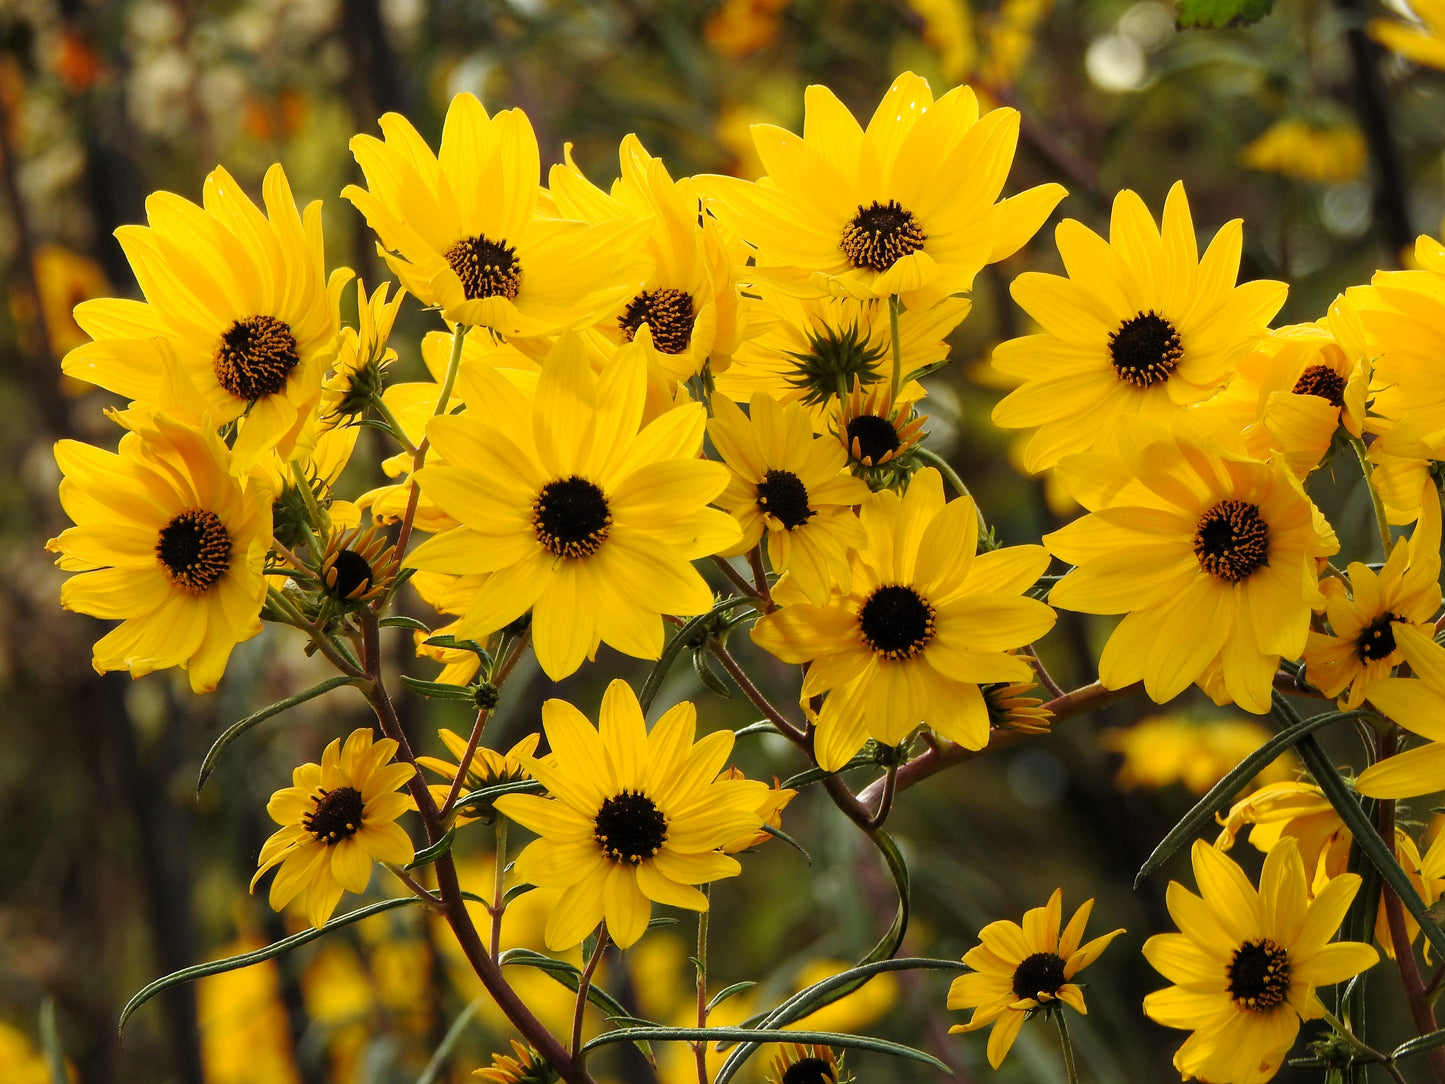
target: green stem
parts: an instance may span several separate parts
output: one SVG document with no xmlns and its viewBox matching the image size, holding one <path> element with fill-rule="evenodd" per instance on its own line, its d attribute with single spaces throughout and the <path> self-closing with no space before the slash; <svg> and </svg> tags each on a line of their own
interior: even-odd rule
<svg viewBox="0 0 1445 1084">
<path fill-rule="evenodd" d="M 1063 1005 L 1059 1005 L 1049 1014 L 1054 1019 L 1060 1038 L 1067 1076 L 1068 1084 L 1078 1084 L 1078 1072 L 1074 1052 L 1065 1017 L 1065 1011 Z"/>
<path fill-rule="evenodd" d="M 698 920 L 696 980 L 697 987 L 696 1010 L 697 1027 L 701 1029 L 707 1027 L 707 952 L 709 911 L 703 910 L 698 913 Z M 695 1055 L 699 1084 L 709 1084 L 707 1072 L 706 1054 L 707 1042 L 698 1042 L 693 1044 Z M 703 884 L 700 889 L 706 897 L 709 891 L 709 885 Z"/>
<path fill-rule="evenodd" d="M 1376 524 L 1382 546 L 1383 559 L 1388 560 L 1392 545 L 1391 533 L 1382 499 L 1372 483 L 1373 465 L 1368 461 L 1366 448 L 1362 439 L 1354 436 L 1349 436 L 1349 442 L 1360 464 L 1362 472 L 1371 500 Z"/>
<path fill-rule="evenodd" d="M 977 526 L 980 548 L 984 548 L 984 543 L 990 539 L 990 531 L 976 500 L 962 479 L 945 459 L 930 449 L 920 445 L 914 449 L 914 454 L 939 470 L 960 497 L 968 497 L 974 501 L 977 518 Z"/>
<path fill-rule="evenodd" d="M 448 366 L 433 415 L 440 416 L 446 413 L 448 404 L 453 390 L 459 367 L 465 337 L 470 329 L 467 325 L 458 324 L 454 329 Z"/>
<path fill-rule="evenodd" d="M 401 422 L 385 404 L 381 395 L 377 394 L 371 399 L 371 405 L 386 424 L 393 435 L 406 453 L 415 456 L 418 450 L 417 446 L 410 441 Z"/>
<path fill-rule="evenodd" d="M 892 401 L 896 404 L 901 393 L 903 375 L 902 370 L 900 323 L 901 302 L 899 296 L 895 294 L 889 296 L 889 306 L 892 358 Z"/>
<path fill-rule="evenodd" d="M 310 523 L 302 525 L 305 539 L 319 568 L 323 556 L 311 526 L 329 533 L 330 526 L 329 517 L 323 518 L 323 513 L 316 501 L 314 492 L 300 459 L 292 459 L 289 463 L 291 473 L 302 496 Z"/>
</svg>

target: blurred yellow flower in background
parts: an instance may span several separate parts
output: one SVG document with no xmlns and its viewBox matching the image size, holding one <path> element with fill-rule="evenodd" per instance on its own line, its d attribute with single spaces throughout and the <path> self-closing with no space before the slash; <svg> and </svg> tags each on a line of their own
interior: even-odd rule
<svg viewBox="0 0 1445 1084">
<path fill-rule="evenodd" d="M 1316 123 L 1306 119 L 1295 117 L 1280 119 L 1244 147 L 1240 155 L 1241 164 L 1252 169 L 1277 173 L 1290 178 L 1319 183 L 1337 184 L 1354 180 L 1364 169 L 1368 153 L 1364 137 L 1355 125 L 1348 123 Z"/>
<path fill-rule="evenodd" d="M 1147 717 L 1128 727 L 1104 729 L 1099 735 L 1100 746 L 1124 756 L 1114 780 L 1121 789 L 1157 789 L 1177 782 L 1201 796 L 1241 761 L 1271 738 L 1272 732 L 1256 722 L 1240 719 L 1193 719 L 1182 715 L 1166 714 Z M 1292 778 L 1294 761 L 1293 754 L 1282 754 L 1255 777 L 1249 787 Z"/>
</svg>

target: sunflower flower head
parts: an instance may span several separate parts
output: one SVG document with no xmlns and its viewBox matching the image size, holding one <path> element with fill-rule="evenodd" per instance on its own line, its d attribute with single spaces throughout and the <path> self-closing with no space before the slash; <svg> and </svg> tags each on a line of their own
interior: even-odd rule
<svg viewBox="0 0 1445 1084">
<path fill-rule="evenodd" d="M 526 735 L 504 753 L 479 745 L 475 749 L 464 779 L 464 788 L 459 795 L 530 778 L 527 762 L 534 754 L 541 738 L 540 733 L 534 732 Z M 447 779 L 445 784 L 435 784 L 430 788 L 439 808 L 446 801 L 468 743 L 466 739 L 449 729 L 438 729 L 438 735 L 455 760 L 450 761 L 430 756 L 417 757 L 418 765 Z M 466 823 L 473 819 L 490 817 L 491 807 L 472 803 L 467 806 L 468 814 L 458 815 L 458 823 Z M 480 688 L 495 690 L 496 686 L 484 685 Z"/>
<path fill-rule="evenodd" d="M 774 1055 L 765 1078 L 766 1084 L 851 1084 L 854 1078 L 845 1070 L 843 1057 L 835 1055 L 831 1047 L 794 1043 L 780 1045 L 778 1053 Z"/>
<path fill-rule="evenodd" d="M 962 958 L 974 970 L 955 979 L 949 989 L 947 1008 L 975 1010 L 969 1022 L 951 1027 L 950 1033 L 969 1032 L 993 1025 L 986 1051 L 991 1067 L 998 1068 L 1014 1042 L 1026 1017 L 1042 1009 L 1057 1011 L 1062 1004 L 1087 1014 L 1081 986 L 1073 980 L 1080 971 L 1095 960 L 1114 938 L 1126 931 L 1121 928 L 1083 943 L 1083 935 L 1094 900 L 1084 901 L 1061 932 L 1061 889 L 1055 889 L 1046 905 L 1026 912 L 1022 926 L 1007 920 L 994 921 L 980 932 L 980 943 Z"/>
<path fill-rule="evenodd" d="M 553 1084 L 561 1078 L 535 1050 L 517 1040 L 511 1040 L 512 1055 L 493 1053 L 490 1066 L 472 1071 L 472 1075 L 489 1084 Z"/>
<path fill-rule="evenodd" d="M 324 592 L 336 603 L 351 606 L 367 605 L 390 590 L 395 580 L 396 567 L 395 548 L 379 526 L 371 525 L 364 529 L 359 527 L 333 535 L 323 556 L 319 572 Z"/>
<path fill-rule="evenodd" d="M 1053 717 L 1040 698 L 1032 695 L 1039 687 L 1032 682 L 1002 682 L 981 687 L 989 716 L 990 728 L 1036 734 L 1050 732 Z"/>
<path fill-rule="evenodd" d="M 389 283 L 384 283 L 368 296 L 363 283 L 358 279 L 357 290 L 358 326 L 342 328 L 333 367 L 323 384 L 320 411 L 322 424 L 331 426 L 355 423 L 381 395 L 386 385 L 386 371 L 397 358 L 396 352 L 386 345 L 406 290 L 400 290 L 388 301 Z"/>
<path fill-rule="evenodd" d="M 72 440 L 59 441 L 54 449 L 63 477 L 59 490 L 61 504 L 76 524 L 47 543 L 61 569 L 80 573 L 62 584 L 61 605 L 68 609 L 122 622 L 94 645 L 93 664 L 97 672 L 128 669 L 134 678 L 175 665 L 187 669 L 193 691 L 206 692 L 216 688 L 234 645 L 259 633 L 266 585 L 262 574 L 271 539 L 270 492 L 263 482 L 234 477 L 230 452 L 214 431 L 187 428 L 157 413 L 150 426 L 125 433 L 115 454 Z"/>
<path fill-rule="evenodd" d="M 1231 1084 L 1260 1084 L 1276 1074 L 1296 1038 L 1302 1021 L 1322 1018 L 1327 1013 L 1315 990 L 1350 978 L 1378 962 L 1377 950 L 1366 944 L 1333 939 L 1360 884 L 1359 876 L 1342 872 L 1309 900 L 1305 867 L 1293 838 L 1285 837 L 1266 854 L 1258 891 L 1230 856 L 1202 841 L 1195 842 L 1191 858 L 1200 896 L 1171 881 L 1166 903 L 1181 932 L 1155 935 L 1142 948 L 1150 964 L 1175 984 L 1145 996 L 1144 1012 L 1157 1023 L 1192 1032 L 1175 1055 L 1174 1067 L 1185 1077 Z"/>
<path fill-rule="evenodd" d="M 324 750 L 321 764 L 306 763 L 293 770 L 293 786 L 274 792 L 266 810 L 280 827 L 263 845 L 251 890 L 269 869 L 279 866 L 268 896 L 273 909 L 280 911 L 298 897 L 303 898 L 307 918 L 313 927 L 321 928 L 331 916 L 344 891 L 364 892 L 375 860 L 404 866 L 415 853 L 409 837 L 395 822 L 402 813 L 416 808 L 411 796 L 396 791 L 415 774 L 412 765 L 393 762 L 398 743 L 388 738 L 373 742 L 371 729 L 359 728 L 344 741 L 335 738 Z"/>
<path fill-rule="evenodd" d="M 898 481 L 898 469 L 902 461 L 926 436 L 923 428 L 928 416 L 915 413 L 913 401 L 896 401 L 890 383 L 884 380 L 865 388 L 856 381 L 840 405 L 834 429 L 837 438 L 847 453 L 849 468 L 882 487 Z"/>
<path fill-rule="evenodd" d="M 739 862 L 718 849 L 759 829 L 766 788 L 761 782 L 728 778 L 721 774 L 734 740 L 731 731 L 714 732 L 695 742 L 696 711 L 689 701 L 667 710 L 649 732 L 635 694 L 625 682 L 614 679 L 603 696 L 599 729 L 569 703 L 554 698 L 543 705 L 543 724 L 553 753 L 544 760 L 525 758 L 527 769 L 546 787 L 549 797 L 511 793 L 495 800 L 498 811 L 539 835 L 517 857 L 514 874 L 522 882 L 562 891 L 548 918 L 543 939 L 555 951 L 576 946 L 604 920 L 611 939 L 622 949 L 634 944 L 647 928 L 653 902 L 698 911 L 708 910 L 708 898 L 694 886 L 740 873 Z"/>
<path fill-rule="evenodd" d="M 786 355 L 796 362 L 795 370 L 785 377 L 787 383 L 802 392 L 802 402 L 807 405 L 822 405 L 835 396 L 841 400 L 855 384 L 869 386 L 878 382 L 884 376 L 881 365 L 887 353 L 887 345 L 881 342 L 872 344 L 856 323 L 842 329 L 824 328 L 807 333 L 807 351 L 788 351 Z"/>
<path fill-rule="evenodd" d="M 1413 624 L 1398 624 L 1393 629 L 1397 647 L 1415 676 L 1382 678 L 1371 683 L 1367 695 L 1372 706 L 1409 731 L 1426 739 L 1426 743 L 1382 760 L 1360 772 L 1356 785 L 1360 794 L 1376 798 L 1409 798 L 1438 791 L 1441 775 L 1445 770 L 1445 703 L 1445 650 L 1429 633 L 1418 630 Z"/>
<path fill-rule="evenodd" d="M 1043 329 L 1042 333 L 1009 340 L 994 349 L 993 365 L 1020 385 L 993 408 L 993 422 L 1005 428 L 1036 428 L 1025 451 L 1025 468 L 1033 473 L 1049 469 L 1070 453 L 1115 450 L 1126 419 L 1137 415 L 1166 425 L 1170 414 L 1212 395 L 1229 377 L 1236 361 L 1254 347 L 1285 300 L 1286 284 L 1261 279 L 1235 286 L 1242 248 L 1241 220 L 1225 223 L 1200 257 L 1184 188 L 1177 182 L 1167 196 L 1161 223 L 1157 224 L 1138 195 L 1126 189 L 1115 197 L 1108 241 L 1075 220 L 1064 220 L 1055 237 L 1068 277 L 1026 271 L 1010 286 L 1013 298 Z"/>
</svg>

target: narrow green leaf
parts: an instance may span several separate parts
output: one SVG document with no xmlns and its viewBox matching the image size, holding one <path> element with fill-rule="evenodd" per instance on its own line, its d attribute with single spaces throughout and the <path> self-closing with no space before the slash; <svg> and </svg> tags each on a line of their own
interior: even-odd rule
<svg viewBox="0 0 1445 1084">
<path fill-rule="evenodd" d="M 56 1004 L 53 997 L 46 996 L 41 1003 L 39 1015 L 39 1034 L 40 1044 L 45 1056 L 52 1084 L 71 1084 L 59 1031 L 56 1015 Z"/>
<path fill-rule="evenodd" d="M 572 964 L 529 949 L 515 948 L 503 952 L 497 959 L 500 966 L 516 965 L 532 967 L 544 972 L 559 983 L 575 993 L 580 988 L 581 970 Z M 589 984 L 588 1001 L 608 1016 L 627 1021 L 639 1021 L 621 1003 L 599 986 Z M 643 1048 L 644 1055 L 650 1058 L 652 1054 L 650 1048 Z M 653 1026 L 654 1022 L 647 1020 L 641 1020 L 642 1025 Z"/>
<path fill-rule="evenodd" d="M 1273 0 L 1176 0 L 1176 24 L 1179 29 L 1199 28 L 1204 29 L 1222 29 L 1246 26 L 1259 21 L 1272 12 Z"/>
<path fill-rule="evenodd" d="M 1395 1048 L 1390 1055 L 1391 1059 L 1396 1060 L 1417 1054 L 1445 1045 L 1445 1029 L 1440 1029 L 1405 1041 Z"/>
<path fill-rule="evenodd" d="M 707 1003 L 706 1012 L 710 1013 L 716 1007 L 734 995 L 756 986 L 757 982 L 743 981 L 728 986 L 719 992 Z"/>
<path fill-rule="evenodd" d="M 401 627 L 423 632 L 429 634 L 431 630 L 426 624 L 419 620 L 405 615 L 391 615 L 380 619 L 378 623 L 380 627 Z"/>
<path fill-rule="evenodd" d="M 1440 956 L 1445 959 L 1445 934 L 1428 913 L 1425 905 L 1410 880 L 1361 808 L 1358 800 L 1315 738 L 1310 735 L 1298 743 L 1300 755 L 1317 783 L 1345 824 L 1362 852 L 1399 897 L 1404 906 L 1416 919 L 1423 933 Z M 1289 726 L 1299 721 L 1292 707 L 1279 695 L 1274 694 L 1275 715 Z"/>
<path fill-rule="evenodd" d="M 427 698 L 474 702 L 473 693 L 470 688 L 453 684 L 422 680 L 406 675 L 401 675 L 401 683 L 406 689 Z"/>
<path fill-rule="evenodd" d="M 460 796 L 455 807 L 459 809 L 465 806 L 483 806 L 492 804 L 498 796 L 513 793 L 544 793 L 545 789 L 539 781 L 531 779 L 523 779 L 493 785 Z"/>
<path fill-rule="evenodd" d="M 869 837 L 885 859 L 899 895 L 899 904 L 893 924 L 872 950 L 860 960 L 859 964 L 867 964 L 893 957 L 900 947 L 908 925 L 911 903 L 910 876 L 902 854 L 889 836 L 880 829 L 871 833 Z"/>
<path fill-rule="evenodd" d="M 778 734 L 779 732 L 774 724 L 767 720 L 760 720 L 734 731 L 735 741 L 739 739 L 757 734 Z"/>
<path fill-rule="evenodd" d="M 1134 882 L 1135 889 L 1151 873 L 1160 867 L 1182 846 L 1193 841 L 1204 826 L 1213 823 L 1216 814 L 1231 804 L 1236 794 L 1245 787 L 1254 776 L 1281 754 L 1318 728 L 1343 719 L 1368 716 L 1373 713 L 1363 711 L 1325 713 L 1292 725 L 1274 735 L 1227 774 L 1166 834 L 1137 873 Z"/>
<path fill-rule="evenodd" d="M 434 844 L 416 853 L 412 861 L 403 867 L 404 871 L 410 871 L 431 864 L 451 850 L 457 827 L 453 826 Z"/>
<path fill-rule="evenodd" d="M 451 1052 L 476 1013 L 491 998 L 483 997 L 475 1000 L 462 1010 L 450 1026 L 422 1073 L 418 1078 L 416 1084 L 433 1084 L 439 1078 Z"/>
<path fill-rule="evenodd" d="M 877 760 L 870 754 L 860 754 L 855 756 L 846 764 L 836 772 L 832 772 L 819 768 L 812 768 L 794 775 L 782 783 L 783 789 L 797 789 L 822 780 L 833 774 L 840 774 L 856 768 L 877 765 Z"/>
<path fill-rule="evenodd" d="M 652 668 L 638 693 L 639 702 L 644 715 L 649 711 L 665 677 L 683 651 L 690 643 L 717 615 L 742 606 L 753 606 L 755 601 L 741 595 L 723 600 L 715 605 L 706 613 L 690 619 L 667 642 L 658 660 Z"/>
<path fill-rule="evenodd" d="M 711 691 L 727 699 L 733 699 L 733 692 L 723 679 L 709 668 L 707 661 L 707 653 L 705 648 L 693 651 L 692 662 L 694 671 L 702 685 Z"/>
<path fill-rule="evenodd" d="M 203 759 L 199 772 L 196 789 L 198 795 L 221 757 L 233 742 L 252 727 L 292 707 L 342 686 L 358 684 L 354 679 L 343 676 L 336 676 L 285 699 L 273 703 L 247 716 L 231 726 L 213 743 Z"/>
<path fill-rule="evenodd" d="M 308 929 L 251 952 L 219 960 L 192 965 L 157 979 L 146 985 L 129 1000 L 121 1012 L 117 1032 L 122 1035 L 127 1021 L 134 1012 L 156 995 L 170 988 L 198 979 L 235 970 L 274 958 L 342 927 L 383 912 L 420 903 L 416 896 L 382 901 L 333 918 L 320 929 Z M 471 893 L 462 893 L 466 898 L 479 902 L 480 898 Z"/>
<path fill-rule="evenodd" d="M 765 823 L 760 826 L 762 831 L 786 843 L 801 853 L 809 865 L 812 865 L 812 860 L 808 851 L 794 838 L 777 827 Z"/>
<path fill-rule="evenodd" d="M 751 1029 L 735 1027 L 698 1028 L 676 1027 L 651 1027 L 647 1028 L 624 1028 L 602 1034 L 584 1044 L 580 1052 L 581 1058 L 603 1045 L 627 1041 L 685 1041 L 689 1042 L 750 1041 L 754 1046 L 769 1042 L 800 1043 L 866 1050 L 893 1055 L 928 1064 L 946 1073 L 950 1072 L 947 1066 L 932 1055 L 908 1046 L 876 1038 L 837 1032 Z"/>
</svg>

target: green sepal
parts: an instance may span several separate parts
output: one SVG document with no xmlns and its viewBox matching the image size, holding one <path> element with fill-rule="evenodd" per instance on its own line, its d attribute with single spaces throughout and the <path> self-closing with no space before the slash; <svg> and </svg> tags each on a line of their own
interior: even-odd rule
<svg viewBox="0 0 1445 1084">
<path fill-rule="evenodd" d="M 360 680 L 337 675 L 306 690 L 262 708 L 232 725 L 218 737 L 206 753 L 198 774 L 196 789 L 198 797 L 207 779 L 214 770 L 220 758 L 233 742 L 252 727 L 292 707 L 344 685 L 362 685 Z"/>
</svg>

